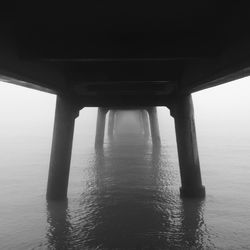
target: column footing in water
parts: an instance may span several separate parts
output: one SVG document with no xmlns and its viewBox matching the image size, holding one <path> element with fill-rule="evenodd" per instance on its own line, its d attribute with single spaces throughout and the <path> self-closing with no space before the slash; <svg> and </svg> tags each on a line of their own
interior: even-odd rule
<svg viewBox="0 0 250 250">
<path fill-rule="evenodd" d="M 201 185 L 203 186 L 192 188 L 186 188 L 180 187 L 180 197 L 185 198 L 204 198 L 206 196 L 205 187 L 205 186 Z"/>
</svg>

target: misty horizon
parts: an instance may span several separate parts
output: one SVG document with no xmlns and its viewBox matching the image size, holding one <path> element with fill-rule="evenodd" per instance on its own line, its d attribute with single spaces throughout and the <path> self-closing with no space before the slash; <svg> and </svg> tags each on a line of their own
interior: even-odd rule
<svg viewBox="0 0 250 250">
<path fill-rule="evenodd" d="M 206 134 L 210 137 L 218 136 L 222 138 L 230 134 L 238 138 L 250 138 L 250 133 L 248 128 L 250 127 L 250 98 L 248 98 L 250 91 L 250 78 L 246 77 L 229 83 L 201 91 L 192 94 L 193 98 L 196 124 L 197 133 Z M 1 117 L 0 130 L 1 136 L 6 136 L 7 134 L 14 135 L 47 136 L 51 136 L 53 128 L 56 96 L 54 95 L 31 89 L 2 82 L 0 85 L 0 99 L 1 109 L 0 113 Z M 84 108 L 80 111 L 80 115 L 76 120 L 76 125 L 75 134 L 84 136 L 88 134 L 95 135 L 95 127 L 97 108 Z M 169 110 L 165 107 L 158 107 L 159 124 L 162 135 L 166 134 L 171 143 L 175 143 L 174 121 L 170 115 Z"/>
</svg>

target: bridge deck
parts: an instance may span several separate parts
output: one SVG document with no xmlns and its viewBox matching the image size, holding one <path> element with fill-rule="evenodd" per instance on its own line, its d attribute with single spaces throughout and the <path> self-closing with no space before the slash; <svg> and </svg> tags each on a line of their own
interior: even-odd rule
<svg viewBox="0 0 250 250">
<path fill-rule="evenodd" d="M 247 6 L 239 2 L 235 3 L 212 1 L 168 1 L 164 3 L 132 3 L 121 4 L 92 1 L 81 8 L 71 5 L 49 6 L 24 6 L 23 3 L 14 10 L 4 12 L 3 17 L 0 21 L 1 34 L 0 49 L 0 73 L 5 77 L 15 78 L 15 83 L 56 93 L 69 95 L 80 100 L 84 106 L 117 105 L 123 104 L 128 105 L 130 99 L 133 106 L 138 100 L 138 105 L 162 105 L 164 100 L 177 93 L 188 93 L 222 83 L 249 74 L 250 57 L 249 53 L 250 39 L 248 26 L 250 17 L 247 12 Z"/>
</svg>

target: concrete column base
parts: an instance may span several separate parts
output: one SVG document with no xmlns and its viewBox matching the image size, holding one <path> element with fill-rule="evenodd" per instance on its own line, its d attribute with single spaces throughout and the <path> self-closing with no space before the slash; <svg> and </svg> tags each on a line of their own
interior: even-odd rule
<svg viewBox="0 0 250 250">
<path fill-rule="evenodd" d="M 180 187 L 180 197 L 185 198 L 204 198 L 206 196 L 205 187 L 203 186 L 199 187 L 191 188 L 186 188 Z"/>
</svg>

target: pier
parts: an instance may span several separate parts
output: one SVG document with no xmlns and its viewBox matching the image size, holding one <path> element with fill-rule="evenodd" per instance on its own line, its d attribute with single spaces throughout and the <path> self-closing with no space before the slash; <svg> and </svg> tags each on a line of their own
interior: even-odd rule
<svg viewBox="0 0 250 250">
<path fill-rule="evenodd" d="M 114 137 L 121 110 L 130 110 L 137 113 L 142 133 L 147 141 L 151 140 L 154 147 L 161 147 L 161 142 L 157 111 L 158 106 L 168 107 L 175 123 L 176 137 L 181 180 L 180 195 L 187 198 L 205 197 L 205 187 L 203 186 L 199 160 L 192 93 L 250 75 L 250 36 L 248 30 L 249 17 L 246 6 L 242 3 L 226 4 L 211 2 L 207 4 L 197 2 L 180 4 L 174 3 L 147 5 L 142 6 L 137 3 L 116 8 L 108 3 L 99 4 L 94 2 L 85 6 L 84 14 L 65 5 L 61 10 L 62 16 L 57 17 L 53 9 L 31 11 L 33 16 L 27 24 L 23 16 L 29 17 L 25 10 L 6 12 L 4 21 L 1 21 L 0 64 L 0 74 L 2 80 L 19 85 L 52 93 L 57 95 L 53 137 L 47 188 L 47 200 L 62 200 L 67 198 L 71 156 L 75 120 L 80 110 L 86 107 L 98 107 L 95 144 L 96 149 L 102 149 L 104 141 L 106 119 L 108 119 L 108 135 L 110 139 Z M 75 15 L 76 19 L 70 18 L 68 12 Z"/>
</svg>

